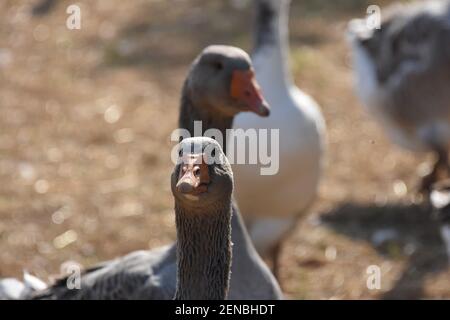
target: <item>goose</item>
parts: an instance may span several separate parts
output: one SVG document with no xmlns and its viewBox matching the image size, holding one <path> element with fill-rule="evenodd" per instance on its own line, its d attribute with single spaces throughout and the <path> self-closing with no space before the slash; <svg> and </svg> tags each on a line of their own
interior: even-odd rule
<svg viewBox="0 0 450 320">
<path fill-rule="evenodd" d="M 450 66 L 450 1 L 426 1 L 391 7 L 383 13 L 380 29 L 369 28 L 364 20 L 358 19 L 349 22 L 348 36 L 353 55 L 353 61 L 356 83 L 356 90 L 363 105 L 379 123 L 393 142 L 400 146 L 413 152 L 432 152 L 438 158 L 430 173 L 423 177 L 419 190 L 428 194 L 432 185 L 443 172 L 449 172 L 448 151 L 450 139 Z"/>
<path fill-rule="evenodd" d="M 269 113 L 268 104 L 264 99 L 254 78 L 252 64 L 249 56 L 242 49 L 220 45 L 214 45 L 206 48 L 193 62 L 183 86 L 179 122 L 180 129 L 185 129 L 193 136 L 199 132 L 195 132 L 194 121 L 202 121 L 205 132 L 208 128 L 218 128 L 226 138 L 225 130 L 231 128 L 234 115 L 240 112 L 252 111 L 266 117 Z M 35 292 L 29 297 L 36 299 L 171 299 L 176 295 L 177 243 L 148 251 L 137 251 L 110 261 L 104 262 L 84 271 L 81 277 L 81 290 L 71 290 L 66 287 L 67 278 L 62 279 L 46 289 Z M 236 204 L 232 197 L 231 204 L 231 231 L 232 251 L 231 274 L 228 299 L 279 299 L 283 297 L 279 285 L 254 248 L 248 235 Z M 226 151 L 226 142 L 222 146 L 224 154 Z"/>
<path fill-rule="evenodd" d="M 177 235 L 177 278 L 174 299 L 179 300 L 224 300 L 228 295 L 231 266 L 231 201 L 233 185 L 233 178 L 231 168 L 219 144 L 211 138 L 196 137 L 184 139 L 180 144 L 180 158 L 171 176 L 171 187 L 175 204 L 175 216 Z M 13 279 L 3 282 L 5 287 L 10 289 L 9 295 L 18 298 L 23 294 L 22 284 Z M 118 298 L 122 297 L 114 283 L 110 282 L 109 287 L 105 284 L 104 290 L 112 291 L 111 295 L 117 294 Z M 66 286 L 67 279 L 63 279 L 57 286 Z M 42 298 L 47 294 L 45 290 L 35 296 Z M 169 297 L 170 293 L 165 296 L 162 292 L 160 297 Z M 20 288 L 14 292 L 10 288 Z M 123 271 L 130 273 L 133 269 Z M 122 267 L 132 267 L 130 264 Z M 133 286 L 133 281 L 128 284 Z M 127 280 L 133 280 L 128 276 Z M 211 157 L 213 151 L 215 156 Z"/>
<path fill-rule="evenodd" d="M 234 125 L 234 129 L 279 129 L 279 159 L 278 172 L 273 175 L 261 175 L 260 170 L 265 165 L 233 165 L 236 184 L 236 198 L 247 226 L 249 233 L 258 252 L 271 260 L 275 277 L 279 277 L 278 262 L 282 240 L 294 229 L 297 220 L 305 214 L 317 195 L 319 182 L 323 166 L 326 136 L 326 127 L 318 105 L 311 97 L 296 87 L 289 72 L 288 17 L 290 0 L 256 0 L 256 23 L 254 51 L 252 55 L 257 80 L 267 101 L 271 106 L 271 115 L 267 118 L 257 117 L 251 114 L 241 114 L 237 116 Z"/>
<path fill-rule="evenodd" d="M 180 148 L 182 159 L 175 169 L 171 177 L 171 186 L 173 195 L 175 199 L 175 211 L 177 235 L 177 280 L 175 300 L 224 300 L 228 295 L 231 266 L 231 204 L 233 184 L 233 178 L 231 168 L 219 144 L 213 138 L 185 138 L 181 143 Z"/>
<path fill-rule="evenodd" d="M 436 183 L 432 186 L 432 190 L 430 194 L 430 202 L 433 208 L 434 216 L 439 220 L 441 237 L 445 245 L 449 265 L 450 263 L 450 179 L 446 179 Z"/>
</svg>

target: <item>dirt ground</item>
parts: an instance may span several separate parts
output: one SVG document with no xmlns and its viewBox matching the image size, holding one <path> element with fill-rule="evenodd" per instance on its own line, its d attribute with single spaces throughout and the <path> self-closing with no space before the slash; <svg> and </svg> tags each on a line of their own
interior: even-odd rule
<svg viewBox="0 0 450 320">
<path fill-rule="evenodd" d="M 251 7 L 238 8 L 231 1 L 183 0 L 114 0 L 80 1 L 82 12 L 82 30 L 67 30 L 65 9 L 73 2 L 62 0 L 46 15 L 30 16 L 33 1 L 2 0 L 0 4 L 0 277 L 20 276 L 23 268 L 46 280 L 59 273 L 62 262 L 75 261 L 85 266 L 139 249 L 153 248 L 173 241 L 175 236 L 169 178 L 172 167 L 169 156 L 171 145 L 169 135 L 176 126 L 180 88 L 190 62 L 200 50 L 208 44 L 223 43 L 251 49 Z M 413 196 L 419 170 L 430 157 L 403 151 L 389 142 L 378 125 L 365 113 L 353 92 L 349 50 L 345 41 L 345 27 L 349 18 L 364 16 L 370 1 L 344 0 L 293 0 L 291 14 L 291 61 L 296 83 L 320 103 L 328 125 L 328 163 L 317 202 L 306 219 L 300 222 L 294 234 L 287 240 L 282 257 L 282 284 L 287 296 L 294 299 L 450 298 L 450 272 L 437 228 L 426 206 Z M 380 290 L 367 288 L 367 268 L 372 264 L 381 268 L 381 286 Z"/>
</svg>

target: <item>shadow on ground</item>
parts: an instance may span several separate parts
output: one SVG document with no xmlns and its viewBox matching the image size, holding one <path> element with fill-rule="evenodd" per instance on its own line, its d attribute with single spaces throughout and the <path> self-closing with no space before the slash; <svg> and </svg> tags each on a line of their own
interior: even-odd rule
<svg viewBox="0 0 450 320">
<path fill-rule="evenodd" d="M 432 216 L 430 208 L 426 205 L 398 204 L 389 204 L 381 206 L 346 203 L 321 216 L 322 222 L 334 231 L 345 235 L 355 240 L 368 242 L 382 255 L 391 260 L 405 259 L 406 265 L 402 274 L 391 289 L 382 295 L 381 299 L 421 299 L 424 295 L 423 285 L 426 277 L 432 274 L 441 272 L 448 267 L 445 246 L 440 237 L 439 226 Z"/>
</svg>

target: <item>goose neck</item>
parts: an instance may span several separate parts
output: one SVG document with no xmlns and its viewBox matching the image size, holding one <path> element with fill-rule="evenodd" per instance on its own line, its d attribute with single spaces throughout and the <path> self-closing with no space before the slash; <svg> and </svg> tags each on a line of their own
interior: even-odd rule
<svg viewBox="0 0 450 320">
<path fill-rule="evenodd" d="M 264 89 L 264 78 L 271 79 L 271 85 L 280 83 L 284 86 L 289 86 L 292 82 L 291 76 L 289 70 L 289 34 L 288 30 L 289 14 L 289 1 L 285 0 L 258 0 L 256 10 L 255 43 L 252 57 L 257 73 L 257 77 Z"/>
<path fill-rule="evenodd" d="M 224 152 L 226 154 L 227 129 L 232 128 L 233 122 L 233 116 L 226 116 L 217 112 L 211 111 L 211 108 L 200 106 L 193 99 L 188 89 L 188 81 L 186 81 L 183 90 L 179 120 L 179 128 L 188 130 L 191 137 L 202 135 L 203 136 L 208 129 L 216 129 L 220 131 L 224 141 L 219 141 Z M 201 131 L 196 128 L 199 121 L 201 125 Z"/>
<path fill-rule="evenodd" d="M 229 287 L 231 264 L 231 198 L 221 203 L 215 203 L 213 207 L 203 211 L 198 209 L 188 209 L 175 202 L 177 237 L 177 286 L 175 296 L 175 300 L 222 300 L 227 298 Z"/>
</svg>

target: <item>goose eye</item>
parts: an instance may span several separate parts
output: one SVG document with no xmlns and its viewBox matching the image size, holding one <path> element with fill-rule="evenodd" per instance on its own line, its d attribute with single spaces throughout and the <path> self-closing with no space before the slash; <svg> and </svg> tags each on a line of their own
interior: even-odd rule
<svg viewBox="0 0 450 320">
<path fill-rule="evenodd" d="M 216 153 L 216 149 L 214 148 L 211 152 L 211 156 L 214 157 L 215 157 Z"/>
<path fill-rule="evenodd" d="M 213 62 L 213 66 L 215 70 L 220 71 L 224 68 L 223 63 L 219 61 L 215 61 L 217 62 Z"/>
<path fill-rule="evenodd" d="M 183 150 L 182 147 L 179 151 L 179 154 L 178 152 L 180 159 L 183 155 Z"/>
</svg>

